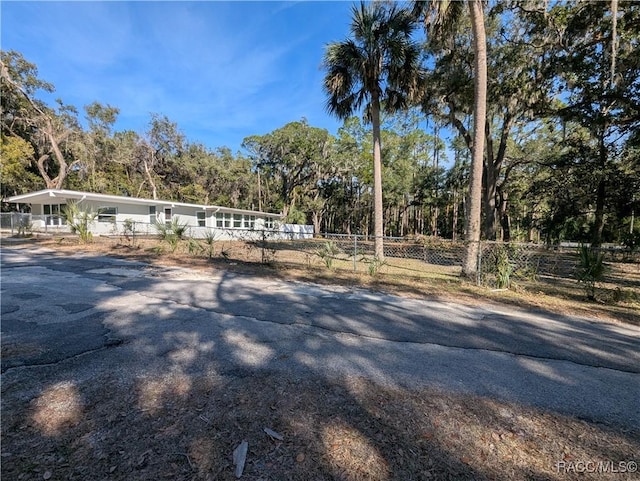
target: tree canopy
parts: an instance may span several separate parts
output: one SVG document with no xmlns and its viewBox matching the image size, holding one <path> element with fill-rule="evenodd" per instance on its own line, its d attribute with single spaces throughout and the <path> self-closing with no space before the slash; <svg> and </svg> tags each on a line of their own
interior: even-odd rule
<svg viewBox="0 0 640 481">
<path fill-rule="evenodd" d="M 323 61 L 327 109 L 344 121 L 335 134 L 309 124 L 305 119 L 294 119 L 272 132 L 246 137 L 239 153 L 222 146 L 205 146 L 188 138 L 178 124 L 160 112 L 151 114 L 146 127 L 139 132 L 117 129 L 120 108 L 95 100 L 83 106 L 44 102 L 55 87 L 39 76 L 37 67 L 17 51 L 1 51 L 1 191 L 3 198 L 41 188 L 63 188 L 282 212 L 289 221 L 313 224 L 316 231 L 399 236 L 429 235 L 465 239 L 464 219 L 468 210 L 474 140 L 474 51 L 470 17 L 458 2 L 449 2 L 461 15 L 443 16 L 431 9 L 429 28 L 423 29 L 424 19 L 394 3 L 354 4 L 350 38 L 328 45 Z M 620 0 L 613 10 L 609 2 L 520 2 L 487 4 L 482 9 L 486 30 L 487 78 L 486 120 L 482 129 L 486 144 L 481 153 L 482 239 L 555 242 L 566 240 L 593 243 L 615 242 L 638 246 L 640 239 L 640 63 L 640 3 Z M 376 222 L 376 211 L 384 222 Z"/>
</svg>

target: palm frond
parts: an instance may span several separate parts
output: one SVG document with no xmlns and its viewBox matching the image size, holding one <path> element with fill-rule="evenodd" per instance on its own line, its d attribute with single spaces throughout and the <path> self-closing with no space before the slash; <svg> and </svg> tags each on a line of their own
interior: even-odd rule
<svg viewBox="0 0 640 481">
<path fill-rule="evenodd" d="M 428 36 L 432 36 L 441 37 L 451 32 L 462 15 L 466 2 L 458 0 L 432 0 L 428 1 L 418 1 L 414 3 L 412 14 L 414 18 L 421 18 L 423 22 Z"/>
<path fill-rule="evenodd" d="M 327 46 L 323 62 L 326 72 L 323 87 L 327 97 L 326 107 L 328 112 L 341 118 L 345 118 L 364 107 L 364 116 L 366 121 L 368 111 L 367 106 L 372 99 L 377 99 L 394 109 L 406 107 L 408 101 L 413 101 L 419 86 L 421 77 L 420 60 L 420 47 L 412 40 L 411 35 L 415 28 L 414 18 L 410 12 L 393 3 L 371 2 L 352 6 L 351 38 L 344 41 L 333 43 Z M 393 97 L 389 99 L 384 99 L 388 92 Z"/>
</svg>

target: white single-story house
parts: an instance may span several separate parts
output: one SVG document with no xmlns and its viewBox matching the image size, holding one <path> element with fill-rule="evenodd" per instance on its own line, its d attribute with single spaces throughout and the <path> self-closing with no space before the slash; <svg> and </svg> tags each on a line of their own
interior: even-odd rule
<svg viewBox="0 0 640 481">
<path fill-rule="evenodd" d="M 216 231 L 218 238 L 243 238 L 241 234 L 259 231 L 297 233 L 296 238 L 307 237 L 310 226 L 287 226 L 283 224 L 281 214 L 269 213 L 211 205 L 193 204 L 162 200 L 110 195 L 59 189 L 48 189 L 6 198 L 5 202 L 17 204 L 29 204 L 31 212 L 31 224 L 35 230 L 55 230 L 64 231 L 69 229 L 64 215 L 66 206 L 74 202 L 80 211 L 93 213 L 95 217 L 91 223 L 90 230 L 97 235 L 113 235 L 122 232 L 125 227 L 134 225 L 137 233 L 153 234 L 158 232 L 153 225 L 160 223 L 169 224 L 176 218 L 180 224 L 189 226 L 189 235 L 193 237 L 203 237 L 207 231 Z"/>
</svg>

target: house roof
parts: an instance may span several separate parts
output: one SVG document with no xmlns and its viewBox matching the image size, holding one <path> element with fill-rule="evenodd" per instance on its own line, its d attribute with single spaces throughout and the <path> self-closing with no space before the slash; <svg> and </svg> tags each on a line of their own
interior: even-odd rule
<svg viewBox="0 0 640 481">
<path fill-rule="evenodd" d="M 60 189 L 47 189 L 10 197 L 4 200 L 9 203 L 40 204 L 61 202 L 72 200 L 80 201 L 85 200 L 103 202 L 113 202 L 143 205 L 150 205 L 169 207 L 187 207 L 218 212 L 268 216 L 277 217 L 282 217 L 281 214 L 263 212 L 212 205 L 196 204 L 177 202 L 168 200 L 150 199 L 93 193 Z"/>
</svg>

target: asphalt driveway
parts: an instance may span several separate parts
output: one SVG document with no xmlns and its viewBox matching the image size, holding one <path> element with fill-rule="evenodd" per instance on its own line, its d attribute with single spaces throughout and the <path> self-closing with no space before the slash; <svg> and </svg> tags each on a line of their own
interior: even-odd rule
<svg viewBox="0 0 640 481">
<path fill-rule="evenodd" d="M 33 246 L 4 244 L 1 251 L 2 361 L 3 380 L 14 386 L 23 377 L 50 376 L 61 370 L 80 379 L 98 378 L 102 372 L 118 372 L 123 376 L 142 376 L 169 371 L 192 375 L 213 370 L 223 373 L 245 373 L 276 372 L 292 376 L 362 376 L 387 385 L 415 388 L 426 386 L 493 397 L 583 418 L 640 428 L 640 335 L 639 328 L 579 318 L 484 305 L 472 307 L 437 301 L 410 299 L 344 287 L 331 287 L 247 276 L 223 271 L 210 275 L 182 268 L 163 268 L 102 256 L 80 254 L 63 255 Z"/>
</svg>

